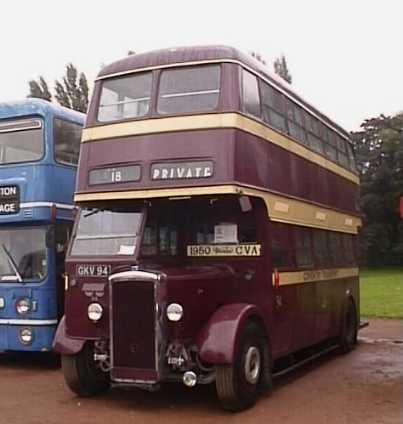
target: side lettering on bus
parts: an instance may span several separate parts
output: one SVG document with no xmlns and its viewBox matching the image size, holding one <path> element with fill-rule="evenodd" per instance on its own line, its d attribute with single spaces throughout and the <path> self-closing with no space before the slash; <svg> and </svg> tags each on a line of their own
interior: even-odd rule
<svg viewBox="0 0 403 424">
<path fill-rule="evenodd" d="M 0 186 L 0 215 L 4 215 L 15 214 L 19 212 L 20 208 L 20 195 L 19 186 L 15 185 L 11 185 L 7 186 Z"/>
<path fill-rule="evenodd" d="M 261 244 L 237 244 L 235 245 L 187 245 L 187 256 L 197 257 L 232 256 L 261 256 Z"/>
</svg>

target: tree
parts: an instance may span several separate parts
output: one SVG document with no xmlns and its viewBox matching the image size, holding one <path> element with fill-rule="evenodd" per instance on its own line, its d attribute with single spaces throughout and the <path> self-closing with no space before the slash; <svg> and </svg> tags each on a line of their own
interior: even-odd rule
<svg viewBox="0 0 403 424">
<path fill-rule="evenodd" d="M 280 55 L 282 56 L 277 58 L 276 59 L 273 64 L 274 68 L 274 72 L 290 84 L 292 83 L 292 77 L 290 72 L 289 71 L 286 59 L 284 55 Z"/>
<path fill-rule="evenodd" d="M 51 101 L 52 97 L 47 84 L 44 78 L 42 76 L 39 78 L 39 82 L 32 80 L 29 81 L 30 95 L 29 93 L 28 97 L 40 98 L 49 101 Z"/>
<path fill-rule="evenodd" d="M 398 202 L 399 197 L 403 195 L 403 112 L 393 117 L 380 116 L 376 118 L 367 119 L 361 126 L 361 131 L 352 133 L 352 137 L 361 181 L 361 193 L 360 206 L 363 217 L 363 228 L 361 234 L 361 253 L 363 262 L 367 265 L 403 265 L 403 223 L 397 212 Z"/>
<path fill-rule="evenodd" d="M 88 85 L 86 77 L 84 73 L 80 73 L 79 77 L 76 69 L 72 63 L 66 65 L 66 74 L 63 78 L 63 83 L 60 83 L 57 79 L 55 82 L 55 92 L 56 90 L 55 98 L 61 105 L 84 113 L 87 111 L 88 103 Z"/>
<path fill-rule="evenodd" d="M 60 105 L 85 113 L 87 111 L 89 90 L 86 76 L 82 71 L 79 75 L 74 65 L 70 63 L 71 64 L 66 65 L 66 73 L 61 82 L 56 79 L 54 88 L 55 94 L 54 96 Z M 52 95 L 44 78 L 41 76 L 38 82 L 34 80 L 29 81 L 29 85 L 30 93 L 27 97 L 36 97 L 52 101 Z"/>
</svg>

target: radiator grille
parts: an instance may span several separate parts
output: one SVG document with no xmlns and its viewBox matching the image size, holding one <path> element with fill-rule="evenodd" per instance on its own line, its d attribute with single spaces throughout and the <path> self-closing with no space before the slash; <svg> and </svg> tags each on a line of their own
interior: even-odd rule
<svg viewBox="0 0 403 424">
<path fill-rule="evenodd" d="M 112 361 L 112 378 L 121 379 L 148 380 L 154 376 L 157 370 L 155 333 L 156 323 L 156 308 L 154 292 L 154 284 L 150 282 L 134 281 L 112 283 L 112 315 L 111 319 Z"/>
</svg>

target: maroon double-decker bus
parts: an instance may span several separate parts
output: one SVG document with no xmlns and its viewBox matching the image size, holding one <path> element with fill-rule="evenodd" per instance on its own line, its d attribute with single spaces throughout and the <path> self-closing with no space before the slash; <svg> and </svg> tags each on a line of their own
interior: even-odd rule
<svg viewBox="0 0 403 424">
<path fill-rule="evenodd" d="M 356 243 L 360 218 L 357 210 L 358 180 L 348 134 L 269 73 L 259 62 L 233 48 L 219 46 L 170 49 L 130 56 L 105 67 L 97 78 L 82 141 L 75 199 L 80 208 L 66 261 L 66 295 L 65 316 L 58 329 L 54 348 L 61 353 L 65 381 L 76 394 L 86 396 L 104 391 L 112 385 L 131 385 L 151 390 L 166 382 L 182 382 L 188 386 L 215 382 L 219 399 L 226 410 L 239 410 L 253 405 L 262 389 L 271 389 L 272 378 L 325 351 L 338 347 L 347 352 L 356 342 L 359 314 L 359 290 Z"/>
</svg>

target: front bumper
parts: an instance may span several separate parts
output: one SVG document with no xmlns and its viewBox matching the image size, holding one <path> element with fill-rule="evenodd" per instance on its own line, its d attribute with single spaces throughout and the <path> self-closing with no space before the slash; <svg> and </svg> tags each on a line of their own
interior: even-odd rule
<svg viewBox="0 0 403 424">
<path fill-rule="evenodd" d="M 0 322 L 0 351 L 13 351 L 44 352 L 52 350 L 52 345 L 56 329 L 56 320 L 22 320 L 14 319 L 6 320 L 2 319 Z M 20 331 L 24 329 L 29 329 L 32 333 L 32 342 L 28 344 L 22 343 L 20 339 Z"/>
</svg>

